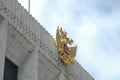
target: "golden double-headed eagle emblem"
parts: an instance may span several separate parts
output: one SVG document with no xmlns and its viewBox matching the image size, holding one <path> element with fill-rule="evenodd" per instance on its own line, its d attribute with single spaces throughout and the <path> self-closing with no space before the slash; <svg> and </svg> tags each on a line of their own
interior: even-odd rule
<svg viewBox="0 0 120 80">
<path fill-rule="evenodd" d="M 63 29 L 58 26 L 56 33 L 56 43 L 59 54 L 62 61 L 66 64 L 71 64 L 69 63 L 73 64 L 74 62 L 74 57 L 76 56 L 76 52 L 77 46 L 75 46 L 71 47 L 73 43 L 73 40 L 67 37 L 67 32 L 63 31 Z"/>
</svg>

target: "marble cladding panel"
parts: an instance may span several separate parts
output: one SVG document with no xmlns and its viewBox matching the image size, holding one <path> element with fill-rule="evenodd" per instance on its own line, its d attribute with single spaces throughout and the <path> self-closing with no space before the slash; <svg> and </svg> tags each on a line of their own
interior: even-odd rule
<svg viewBox="0 0 120 80">
<path fill-rule="evenodd" d="M 20 33 L 13 27 L 9 24 L 8 29 L 7 43 L 6 52 L 7 50 L 6 56 L 10 58 L 12 61 L 18 65 L 21 65 L 29 54 L 33 51 L 34 47 L 31 43 L 32 42 L 30 42 Z"/>
<path fill-rule="evenodd" d="M 38 58 L 39 62 L 38 60 L 39 64 L 38 67 L 39 65 L 38 69 L 39 67 L 38 71 L 39 70 L 38 74 L 39 80 L 55 80 L 55 77 L 56 79 L 60 71 L 47 59 L 49 58 L 47 58 L 43 55 L 39 53 L 39 60 Z"/>
<path fill-rule="evenodd" d="M 4 71 L 4 67 L 5 57 L 6 51 L 7 37 L 8 31 L 7 27 L 8 25 L 6 20 L 5 20 L 1 23 L 0 24 L 0 80 L 3 80 Z"/>
</svg>

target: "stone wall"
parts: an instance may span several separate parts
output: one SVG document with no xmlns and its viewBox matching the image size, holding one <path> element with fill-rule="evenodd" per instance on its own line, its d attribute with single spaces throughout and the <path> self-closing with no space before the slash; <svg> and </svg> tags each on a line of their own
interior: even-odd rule
<svg viewBox="0 0 120 80">
<path fill-rule="evenodd" d="M 23 64 L 19 66 L 23 66 L 25 68 L 21 68 L 21 72 L 19 73 L 22 73 L 22 70 L 25 74 L 26 72 L 26 65 L 27 67 L 27 68 L 32 69 L 34 70 L 37 75 L 38 73 L 38 80 L 57 80 L 59 79 L 60 80 L 64 78 L 59 78 L 58 79 L 59 75 L 63 77 L 64 75 L 65 80 L 94 80 L 90 74 L 83 69 L 77 61 L 75 61 L 74 65 L 65 65 L 59 58 L 57 50 L 53 40 L 53 37 L 44 29 L 40 23 L 31 16 L 21 5 L 17 0 L 0 0 L 0 15 L 7 20 L 9 24 L 13 27 L 28 40 L 32 43 L 31 44 L 35 46 L 34 50 L 36 50 L 36 52 L 38 55 L 38 63 L 35 64 L 38 64 L 38 72 L 35 71 L 32 65 L 34 65 L 34 61 L 37 61 L 33 54 L 33 59 L 30 58 L 32 57 L 27 58 L 25 62 L 28 62 L 28 64 Z M 32 75 L 30 74 L 28 74 L 28 76 Z M 25 80 L 24 78 L 20 80 Z M 35 76 L 34 75 L 35 80 L 36 80 Z M 20 76 L 24 77 L 23 75 Z M 31 67 L 28 66 L 31 65 Z M 32 55 L 34 52 L 31 54 Z M 29 73 L 29 71 L 27 72 L 28 73 Z M 30 63 L 29 61 L 30 59 Z M 29 80 L 29 78 L 27 79 Z"/>
<path fill-rule="evenodd" d="M 6 21 L 4 19 L 4 21 L 0 23 L 0 80 L 4 79 L 3 78 L 2 75 L 3 77 L 4 67 L 5 57 L 6 49 L 7 35 L 8 29 L 7 31 L 7 26 L 8 26 Z"/>
</svg>

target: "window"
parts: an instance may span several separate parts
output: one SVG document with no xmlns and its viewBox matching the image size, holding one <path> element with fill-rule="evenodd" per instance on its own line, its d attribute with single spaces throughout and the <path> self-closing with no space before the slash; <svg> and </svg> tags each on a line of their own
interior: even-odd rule
<svg viewBox="0 0 120 80">
<path fill-rule="evenodd" d="M 5 58 L 5 62 L 4 73 L 4 80 L 17 80 L 17 77 L 18 67 L 7 58 Z"/>
</svg>

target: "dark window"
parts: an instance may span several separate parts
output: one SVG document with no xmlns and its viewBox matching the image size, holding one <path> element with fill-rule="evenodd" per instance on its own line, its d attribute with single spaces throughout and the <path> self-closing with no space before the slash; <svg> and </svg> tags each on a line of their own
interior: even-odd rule
<svg viewBox="0 0 120 80">
<path fill-rule="evenodd" d="M 7 58 L 5 58 L 5 62 L 4 73 L 4 80 L 17 80 L 17 77 L 18 67 Z"/>
</svg>

